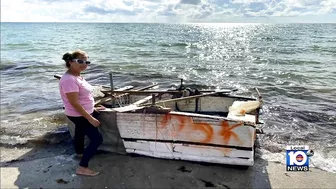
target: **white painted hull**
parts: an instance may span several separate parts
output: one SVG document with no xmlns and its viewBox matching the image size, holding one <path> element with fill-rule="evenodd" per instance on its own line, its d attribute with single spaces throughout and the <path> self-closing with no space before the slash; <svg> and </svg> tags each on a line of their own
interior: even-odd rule
<svg viewBox="0 0 336 189">
<path fill-rule="evenodd" d="M 254 164 L 254 156 L 253 158 L 254 151 L 236 150 L 238 149 L 224 148 L 213 147 L 198 145 L 186 145 L 179 143 L 172 143 L 154 142 L 142 141 L 140 140 L 136 142 L 128 141 L 124 141 L 127 153 L 131 153 L 143 155 L 158 158 L 194 161 L 201 162 L 236 165 L 251 166 Z M 224 154 L 225 150 L 227 154 L 229 151 L 231 155 L 225 156 Z"/>
<path fill-rule="evenodd" d="M 170 112 L 167 114 L 160 114 L 128 113 L 117 112 L 117 126 L 127 152 L 159 158 L 196 161 L 201 162 L 251 166 L 254 164 L 254 147 L 256 131 L 255 126 L 246 124 L 242 121 L 234 121 L 226 119 L 222 117 L 176 112 Z"/>
</svg>

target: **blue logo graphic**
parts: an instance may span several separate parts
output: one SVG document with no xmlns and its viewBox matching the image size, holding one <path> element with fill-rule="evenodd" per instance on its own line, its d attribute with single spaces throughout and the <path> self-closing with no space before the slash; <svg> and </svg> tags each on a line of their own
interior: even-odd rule
<svg viewBox="0 0 336 189">
<path fill-rule="evenodd" d="M 309 171 L 309 157 L 313 156 L 315 154 L 314 153 L 311 149 L 310 151 L 308 146 L 287 146 L 286 155 L 286 170 L 289 171 L 295 172 L 302 171 L 304 172 Z"/>
</svg>

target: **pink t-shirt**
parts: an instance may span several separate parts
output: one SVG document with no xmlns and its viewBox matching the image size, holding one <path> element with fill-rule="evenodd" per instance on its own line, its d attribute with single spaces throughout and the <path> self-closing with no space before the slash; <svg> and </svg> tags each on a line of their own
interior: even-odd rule
<svg viewBox="0 0 336 189">
<path fill-rule="evenodd" d="M 59 87 L 62 100 L 64 104 L 65 110 L 65 114 L 69 116 L 77 117 L 82 116 L 70 103 L 67 98 L 66 93 L 77 92 L 79 93 L 78 100 L 79 98 L 79 102 L 82 106 L 89 114 L 93 113 L 94 109 L 94 99 L 92 94 L 93 88 L 84 78 L 74 76 L 70 74 L 65 73 L 61 78 L 59 83 Z"/>
</svg>

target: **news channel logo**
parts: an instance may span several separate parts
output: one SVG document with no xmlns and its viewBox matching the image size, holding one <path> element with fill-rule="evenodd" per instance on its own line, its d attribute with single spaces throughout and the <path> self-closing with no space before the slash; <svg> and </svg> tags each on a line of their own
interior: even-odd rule
<svg viewBox="0 0 336 189">
<path fill-rule="evenodd" d="M 309 171 L 309 158 L 313 156 L 314 154 L 313 150 L 311 150 L 310 151 L 309 146 L 293 145 L 291 145 L 286 147 L 286 169 L 287 171 L 296 172 L 304 172 Z"/>
</svg>

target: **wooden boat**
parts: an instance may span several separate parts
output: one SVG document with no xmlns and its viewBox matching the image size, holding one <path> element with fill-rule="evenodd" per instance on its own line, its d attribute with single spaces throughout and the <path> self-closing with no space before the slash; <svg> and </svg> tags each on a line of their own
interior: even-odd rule
<svg viewBox="0 0 336 189">
<path fill-rule="evenodd" d="M 259 113 L 262 103 L 261 94 L 257 91 L 260 98 L 251 98 L 232 95 L 230 91 L 226 90 L 218 91 L 198 91 L 197 94 L 187 94 L 191 90 L 181 89 L 168 91 L 170 90 L 148 90 L 153 86 L 149 86 L 132 91 L 132 87 L 116 90 L 102 90 L 102 92 L 108 95 L 102 98 L 110 98 L 112 101 L 101 103 L 102 101 L 97 100 L 98 104 L 102 104 L 109 108 L 100 112 L 99 119 L 101 123 L 99 127 L 104 139 L 103 145 L 99 149 L 113 152 L 130 153 L 159 158 L 225 164 L 238 165 L 247 167 L 253 166 L 254 161 L 257 133 L 263 133 L 258 127 L 260 123 L 259 118 Z M 73 134 L 73 126 L 70 121 L 69 127 Z M 115 95 L 109 97 L 110 93 Z"/>
</svg>

